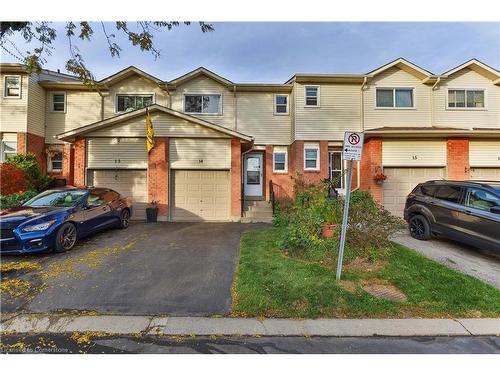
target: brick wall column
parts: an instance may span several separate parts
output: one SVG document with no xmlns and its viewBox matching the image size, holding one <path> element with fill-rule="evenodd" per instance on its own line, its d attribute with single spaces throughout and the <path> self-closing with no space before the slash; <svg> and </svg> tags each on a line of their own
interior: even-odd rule
<svg viewBox="0 0 500 375">
<path fill-rule="evenodd" d="M 158 202 L 158 215 L 161 220 L 167 220 L 168 216 L 169 173 L 168 154 L 169 141 L 169 137 L 155 137 L 155 145 L 151 150 L 148 156 L 148 199 L 150 202 L 154 200 Z"/>
<path fill-rule="evenodd" d="M 86 156 L 86 139 L 78 139 L 74 144 L 74 179 L 73 184 L 78 187 L 82 187 L 85 186 L 85 178 Z"/>
<path fill-rule="evenodd" d="M 379 138 L 370 138 L 365 143 L 363 147 L 363 154 L 360 169 L 360 190 L 369 191 L 377 202 L 382 203 L 382 186 L 377 184 L 374 179 L 377 168 L 382 167 L 382 140 Z"/>
<path fill-rule="evenodd" d="M 63 145 L 63 161 L 62 174 L 62 178 L 66 179 L 66 185 L 74 185 L 74 149 L 72 144 L 67 143 Z"/>
<path fill-rule="evenodd" d="M 241 145 L 240 140 L 236 138 L 232 138 L 231 141 L 231 215 L 233 219 L 240 218 L 242 213 L 241 210 L 241 183 L 242 179 L 241 154 Z"/>
<path fill-rule="evenodd" d="M 453 180 L 469 180 L 469 139 L 465 138 L 453 138 L 447 140 L 447 178 Z"/>
<path fill-rule="evenodd" d="M 36 157 L 41 168 L 45 174 L 47 170 L 47 156 L 45 152 L 45 138 L 34 134 L 28 133 L 23 133 L 19 132 L 21 133 L 17 133 L 17 154 L 29 153 L 27 152 L 33 153 Z"/>
</svg>

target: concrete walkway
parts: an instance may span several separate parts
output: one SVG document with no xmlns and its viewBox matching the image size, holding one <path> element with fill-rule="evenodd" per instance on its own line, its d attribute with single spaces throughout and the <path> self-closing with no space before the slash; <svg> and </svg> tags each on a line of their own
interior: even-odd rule
<svg viewBox="0 0 500 375">
<path fill-rule="evenodd" d="M 278 319 L 262 319 L 185 317 L 102 315 L 68 315 L 24 314 L 25 315 L 2 316 L 1 333 L 31 333 L 103 332 L 108 334 L 173 335 L 188 335 L 205 336 L 209 335 L 278 336 L 326 336 L 349 337 L 384 336 L 455 336 L 500 335 L 500 319 L 335 319 L 300 320 Z"/>
<path fill-rule="evenodd" d="M 395 235 L 393 241 L 416 251 L 427 257 L 453 269 L 479 279 L 500 289 L 500 258 L 493 255 L 489 256 L 482 253 L 478 250 L 441 238 L 433 238 L 427 241 L 420 241 L 413 238 L 406 232 Z"/>
</svg>

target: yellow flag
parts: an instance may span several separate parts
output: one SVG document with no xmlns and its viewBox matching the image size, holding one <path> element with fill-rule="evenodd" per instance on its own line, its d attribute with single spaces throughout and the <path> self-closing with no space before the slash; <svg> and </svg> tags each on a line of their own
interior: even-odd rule
<svg viewBox="0 0 500 375">
<path fill-rule="evenodd" d="M 147 145 L 147 151 L 149 154 L 150 150 L 154 147 L 154 130 L 150 114 L 148 109 L 146 107 L 146 117 Z"/>
</svg>

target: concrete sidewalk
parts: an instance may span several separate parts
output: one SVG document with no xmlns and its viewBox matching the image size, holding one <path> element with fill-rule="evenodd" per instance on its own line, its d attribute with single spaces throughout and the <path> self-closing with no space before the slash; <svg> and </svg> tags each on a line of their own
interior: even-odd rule
<svg viewBox="0 0 500 375">
<path fill-rule="evenodd" d="M 387 336 L 459 336 L 500 335 L 500 319 L 340 319 L 294 320 L 286 319 L 220 318 L 190 317 L 135 316 L 113 315 L 68 315 L 23 314 L 14 316 L 2 316 L 1 333 L 39 333 L 102 332 L 109 334 L 172 335 L 188 335 L 205 336 L 209 335 L 278 336 L 325 336 L 348 337 Z"/>
</svg>

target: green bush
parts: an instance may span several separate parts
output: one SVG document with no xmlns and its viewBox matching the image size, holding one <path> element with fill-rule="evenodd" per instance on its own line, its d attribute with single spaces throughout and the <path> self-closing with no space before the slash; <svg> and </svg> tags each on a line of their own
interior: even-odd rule
<svg viewBox="0 0 500 375">
<path fill-rule="evenodd" d="M 37 192 L 29 190 L 28 191 L 21 193 L 12 194 L 10 195 L 0 196 L 0 209 L 4 209 L 21 205 L 21 204 L 29 199 L 30 199 L 36 195 L 37 195 Z"/>
<path fill-rule="evenodd" d="M 344 202 L 343 197 L 333 198 L 328 198 L 329 182 L 313 185 L 305 185 L 299 182 L 295 186 L 296 195 L 293 201 L 279 204 L 275 214 L 274 225 L 283 229 L 279 246 L 291 255 L 314 261 L 321 261 L 329 264 L 333 264 L 337 255 Z M 384 254 L 391 246 L 390 236 L 403 227 L 402 220 L 393 216 L 376 203 L 368 192 L 354 191 L 351 196 L 346 244 L 346 258 L 363 257 L 373 258 Z M 334 237 L 330 239 L 322 238 L 321 229 L 326 224 L 338 224 Z"/>
<path fill-rule="evenodd" d="M 20 169 L 24 171 L 27 181 L 27 189 L 39 192 L 45 189 L 53 179 L 49 176 L 46 176 L 42 171 L 36 157 L 33 153 L 27 153 L 25 154 L 18 154 L 9 156 L 6 162 L 14 165 Z"/>
</svg>

